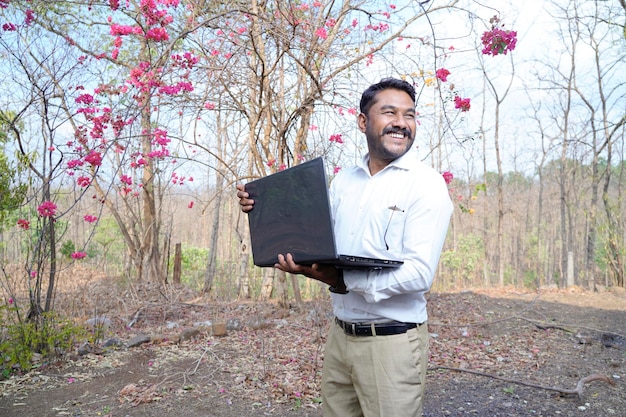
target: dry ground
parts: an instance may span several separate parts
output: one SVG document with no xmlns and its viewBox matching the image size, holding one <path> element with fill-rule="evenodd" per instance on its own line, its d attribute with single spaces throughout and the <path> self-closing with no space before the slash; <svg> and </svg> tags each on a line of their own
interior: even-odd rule
<svg viewBox="0 0 626 417">
<path fill-rule="evenodd" d="M 139 334 L 150 335 L 152 341 L 132 348 L 100 349 L 85 355 L 71 354 L 58 364 L 47 364 L 24 375 L 0 382 L 0 417 L 90 416 L 137 417 L 185 416 L 189 417 L 264 416 L 321 416 L 319 383 L 325 336 L 330 320 L 328 300 L 308 302 L 300 309 L 283 310 L 270 303 L 230 303 L 193 299 L 193 294 L 180 290 L 177 295 L 158 293 L 142 294 L 134 288 L 136 298 L 115 294 L 104 310 L 112 322 L 104 339 L 115 337 L 125 342 Z M 434 293 L 430 295 L 431 369 L 428 376 L 425 416 L 596 416 L 626 417 L 626 294 L 622 292 L 587 292 L 576 290 L 546 291 L 540 293 L 488 292 Z M 240 330 L 229 330 L 226 336 L 218 337 L 205 330 L 186 340 L 176 342 L 182 331 L 208 321 L 225 322 Z M 606 377 L 584 385 L 582 396 L 562 394 L 575 388 L 580 380 L 591 375 Z M 127 323 L 134 318 L 138 320 L 129 328 Z"/>
</svg>

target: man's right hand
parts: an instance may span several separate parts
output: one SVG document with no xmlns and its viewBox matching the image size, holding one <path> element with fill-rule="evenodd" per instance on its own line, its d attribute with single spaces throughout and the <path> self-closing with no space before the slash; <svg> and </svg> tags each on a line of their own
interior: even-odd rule
<svg viewBox="0 0 626 417">
<path fill-rule="evenodd" d="M 285 254 L 287 255 L 278 254 L 278 263 L 275 264 L 274 267 L 288 273 L 295 274 L 301 274 L 305 276 L 325 283 L 332 287 L 341 287 L 345 292 L 345 284 L 343 280 L 343 275 L 334 265 L 315 263 L 309 266 L 295 263 L 292 253 Z"/>
<path fill-rule="evenodd" d="M 242 184 L 237 184 L 236 187 L 238 191 L 237 196 L 239 199 L 239 203 L 241 206 L 242 211 L 246 213 L 250 212 L 253 208 L 254 204 L 254 200 L 249 198 L 249 194 L 245 190 L 245 186 Z"/>
</svg>

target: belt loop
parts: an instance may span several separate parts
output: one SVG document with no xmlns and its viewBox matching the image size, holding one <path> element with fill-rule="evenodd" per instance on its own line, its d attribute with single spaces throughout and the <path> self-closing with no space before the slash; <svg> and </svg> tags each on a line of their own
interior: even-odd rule
<svg viewBox="0 0 626 417">
<path fill-rule="evenodd" d="M 376 326 L 373 322 L 371 325 L 370 323 L 372 334 L 373 336 L 377 336 L 376 331 Z"/>
</svg>

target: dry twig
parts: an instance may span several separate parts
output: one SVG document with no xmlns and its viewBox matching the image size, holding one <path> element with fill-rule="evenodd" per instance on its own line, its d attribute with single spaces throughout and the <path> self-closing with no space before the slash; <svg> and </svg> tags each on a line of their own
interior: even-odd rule
<svg viewBox="0 0 626 417">
<path fill-rule="evenodd" d="M 585 385 L 594 381 L 601 381 L 613 386 L 615 385 L 613 379 L 605 375 L 597 374 L 592 374 L 579 380 L 577 383 L 576 388 L 572 389 L 567 389 L 555 387 L 551 387 L 503 377 L 474 370 L 453 367 L 441 366 L 429 368 L 429 370 L 435 370 L 439 369 L 463 372 L 495 379 L 524 386 L 557 392 L 564 396 L 576 395 L 580 398 L 582 398 L 584 387 Z"/>
</svg>

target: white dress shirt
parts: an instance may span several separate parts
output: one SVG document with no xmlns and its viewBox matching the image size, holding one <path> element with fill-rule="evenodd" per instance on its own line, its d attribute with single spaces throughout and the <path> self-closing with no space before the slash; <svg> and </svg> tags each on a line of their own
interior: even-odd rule
<svg viewBox="0 0 626 417">
<path fill-rule="evenodd" d="M 345 295 L 332 294 L 334 314 L 341 320 L 352 322 L 382 322 L 392 320 L 421 323 L 427 320 L 425 293 L 431 286 L 444 242 L 453 208 L 444 179 L 441 174 L 421 161 L 417 154 L 417 149 L 413 148 L 403 156 L 397 159 L 373 176 L 369 172 L 367 155 L 354 167 L 341 170 L 330 185 L 330 197 L 334 223 L 334 231 L 338 253 L 347 253 L 359 256 L 396 259 L 404 261 L 403 265 L 397 268 L 387 268 L 380 270 L 344 270 L 344 279 L 349 293 Z"/>
</svg>

